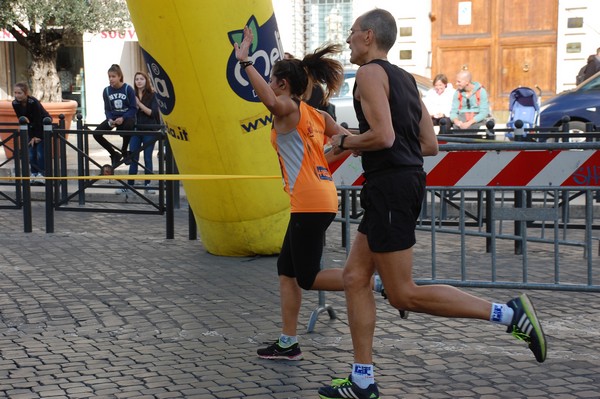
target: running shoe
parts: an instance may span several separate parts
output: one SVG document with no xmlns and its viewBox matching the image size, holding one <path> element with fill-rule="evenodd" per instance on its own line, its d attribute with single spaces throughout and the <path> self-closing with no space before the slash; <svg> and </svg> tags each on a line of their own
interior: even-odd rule
<svg viewBox="0 0 600 399">
<path fill-rule="evenodd" d="M 265 348 L 259 349 L 257 351 L 258 356 L 263 359 L 280 360 L 302 360 L 303 358 L 302 352 L 300 348 L 298 343 L 292 344 L 290 347 L 284 348 L 279 345 L 279 341 L 276 341 L 275 343 Z"/>
<path fill-rule="evenodd" d="M 332 380 L 331 386 L 323 387 L 318 390 L 319 397 L 322 399 L 336 399 L 341 398 L 364 399 L 379 399 L 379 394 L 378 389 L 376 384 L 371 384 L 365 389 L 360 388 L 359 386 L 352 382 L 350 377 L 346 378 Z"/>
<path fill-rule="evenodd" d="M 506 305 L 514 310 L 514 315 L 512 321 L 507 330 L 507 332 L 511 334 L 518 339 L 526 342 L 533 353 L 537 361 L 541 363 L 545 361 L 547 352 L 546 341 L 541 325 L 538 319 L 533 305 L 526 294 L 522 295 L 509 301 Z"/>
<path fill-rule="evenodd" d="M 410 311 L 399 309 L 399 312 L 401 319 L 407 319 Z M 387 300 L 387 296 L 385 292 L 385 289 L 382 289 L 381 294 L 383 297 L 383 298 Z"/>
<path fill-rule="evenodd" d="M 34 180 L 34 183 L 37 185 L 45 185 L 45 177 L 42 173 L 38 173 L 37 175 L 37 179 Z"/>
</svg>

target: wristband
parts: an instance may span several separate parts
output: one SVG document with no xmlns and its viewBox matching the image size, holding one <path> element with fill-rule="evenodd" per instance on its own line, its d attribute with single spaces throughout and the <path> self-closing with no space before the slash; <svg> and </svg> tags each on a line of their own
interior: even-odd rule
<svg viewBox="0 0 600 399">
<path fill-rule="evenodd" d="M 251 61 L 239 61 L 239 63 L 242 69 L 246 69 L 249 66 L 253 65 L 253 62 Z"/>
<path fill-rule="evenodd" d="M 340 139 L 340 142 L 338 148 L 340 148 L 342 150 L 346 150 L 346 147 L 345 149 L 343 145 L 344 143 L 345 138 L 346 140 L 347 135 L 343 135 Z"/>
</svg>

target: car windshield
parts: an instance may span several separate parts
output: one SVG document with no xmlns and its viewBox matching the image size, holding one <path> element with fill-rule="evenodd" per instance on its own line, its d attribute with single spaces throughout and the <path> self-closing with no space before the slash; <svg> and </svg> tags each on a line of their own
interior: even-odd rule
<svg viewBox="0 0 600 399">
<path fill-rule="evenodd" d="M 352 98 L 352 93 L 356 77 L 356 71 L 346 72 L 344 75 L 344 81 L 338 92 L 333 94 L 331 98 L 337 98 L 341 99 L 346 98 Z M 417 87 L 423 96 L 432 86 L 432 84 L 423 83 L 422 81 L 417 80 Z"/>
<path fill-rule="evenodd" d="M 355 73 L 345 73 L 344 77 L 344 81 L 339 91 L 332 96 L 332 98 L 349 98 L 352 96 L 352 92 L 355 80 Z"/>
<path fill-rule="evenodd" d="M 600 91 L 600 74 L 597 74 L 594 78 L 581 86 L 576 90 L 582 92 L 593 91 Z"/>
</svg>

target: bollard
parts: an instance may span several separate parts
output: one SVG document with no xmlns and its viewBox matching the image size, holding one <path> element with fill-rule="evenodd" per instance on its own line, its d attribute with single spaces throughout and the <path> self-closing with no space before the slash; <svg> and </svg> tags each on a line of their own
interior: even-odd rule
<svg viewBox="0 0 600 399">
<path fill-rule="evenodd" d="M 491 119 L 486 122 L 486 139 L 491 140 L 495 140 L 495 132 L 494 134 L 495 121 L 492 119 Z"/>
<path fill-rule="evenodd" d="M 444 135 L 448 134 L 448 130 L 450 127 L 447 122 L 449 121 L 445 118 L 442 118 L 439 122 L 439 126 L 440 128 L 439 133 L 440 135 Z"/>
<path fill-rule="evenodd" d="M 526 133 L 525 134 L 524 124 L 522 120 L 519 119 L 514 122 L 514 140 L 517 141 L 525 141 Z"/>
</svg>

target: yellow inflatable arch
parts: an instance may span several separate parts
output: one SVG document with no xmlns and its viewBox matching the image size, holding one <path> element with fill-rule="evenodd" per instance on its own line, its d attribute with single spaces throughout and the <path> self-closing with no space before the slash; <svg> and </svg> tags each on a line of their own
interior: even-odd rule
<svg viewBox="0 0 600 399">
<path fill-rule="evenodd" d="M 208 1 L 186 0 L 127 0 L 128 5 L 150 75 L 157 92 L 160 108 L 169 133 L 169 139 L 180 173 L 193 174 L 279 176 L 280 172 L 277 157 L 269 141 L 272 116 L 255 96 L 235 57 L 232 43 L 241 41 L 243 26 L 248 25 L 254 32 L 255 41 L 251 49 L 251 56 L 258 70 L 269 76 L 272 64 L 283 56 L 271 0 L 230 0 Z M 274 254 L 279 252 L 289 216 L 289 200 L 282 187 L 281 178 L 249 180 L 208 180 L 183 182 L 187 197 L 196 219 L 204 247 L 212 254 L 231 256 L 245 256 L 257 254 Z"/>
</svg>

